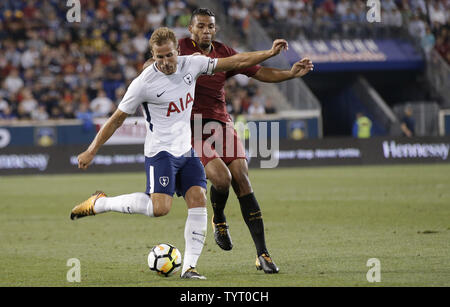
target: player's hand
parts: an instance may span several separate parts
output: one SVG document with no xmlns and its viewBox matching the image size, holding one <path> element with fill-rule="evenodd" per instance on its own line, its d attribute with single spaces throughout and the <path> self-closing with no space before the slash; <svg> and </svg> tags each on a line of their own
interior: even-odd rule
<svg viewBox="0 0 450 307">
<path fill-rule="evenodd" d="M 286 40 L 282 39 L 278 39 L 274 40 L 271 51 L 273 56 L 278 55 L 281 51 L 285 50 L 286 52 L 288 49 L 288 43 Z"/>
<path fill-rule="evenodd" d="M 86 170 L 94 158 L 95 156 L 96 155 L 88 151 L 86 151 L 78 155 L 78 168 Z"/>
<path fill-rule="evenodd" d="M 313 70 L 314 66 L 312 62 L 309 58 L 304 58 L 292 65 L 291 72 L 292 74 L 295 78 L 304 76 L 305 75 L 309 72 Z"/>
</svg>

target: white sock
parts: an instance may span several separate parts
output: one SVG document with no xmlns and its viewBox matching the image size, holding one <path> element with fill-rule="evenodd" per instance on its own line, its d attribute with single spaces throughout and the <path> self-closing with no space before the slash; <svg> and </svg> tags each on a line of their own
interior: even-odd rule
<svg viewBox="0 0 450 307">
<path fill-rule="evenodd" d="M 154 216 L 153 211 L 153 206 L 152 201 L 150 196 L 145 193 L 136 192 L 136 193 L 122 195 L 114 197 L 102 197 L 96 200 L 94 207 L 94 210 L 96 214 L 112 211 L 117 212 L 133 214 L 141 214 L 152 217 Z"/>
<path fill-rule="evenodd" d="M 185 226 L 185 247 L 184 258 L 183 263 L 182 274 L 191 267 L 196 267 L 198 259 L 202 251 L 206 237 L 207 227 L 207 211 L 206 207 L 200 207 L 196 208 L 188 209 L 188 215 Z"/>
</svg>

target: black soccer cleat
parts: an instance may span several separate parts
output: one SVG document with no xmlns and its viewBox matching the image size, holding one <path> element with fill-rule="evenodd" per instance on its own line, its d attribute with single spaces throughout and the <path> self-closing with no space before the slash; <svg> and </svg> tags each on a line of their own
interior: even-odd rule
<svg viewBox="0 0 450 307">
<path fill-rule="evenodd" d="M 182 275 L 181 276 L 182 279 L 193 279 L 206 280 L 206 277 L 198 273 L 196 269 L 191 267 Z"/>
<path fill-rule="evenodd" d="M 227 251 L 231 250 L 233 246 L 231 238 L 229 231 L 229 227 L 226 222 L 220 223 L 214 223 L 214 216 L 213 218 L 212 225 L 214 232 L 214 237 L 217 244 L 220 248 Z"/>
<path fill-rule="evenodd" d="M 258 270 L 262 270 L 267 274 L 271 274 L 278 273 L 279 269 L 273 261 L 268 253 L 264 253 L 262 254 L 256 258 L 256 269 Z"/>
</svg>

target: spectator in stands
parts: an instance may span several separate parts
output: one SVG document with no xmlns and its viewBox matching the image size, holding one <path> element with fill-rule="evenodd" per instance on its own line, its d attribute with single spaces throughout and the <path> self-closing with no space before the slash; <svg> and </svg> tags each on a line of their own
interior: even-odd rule
<svg viewBox="0 0 450 307">
<path fill-rule="evenodd" d="M 400 32 L 400 30 L 403 25 L 403 18 L 400 10 L 396 7 L 389 11 L 386 11 L 384 15 L 384 21 L 386 25 L 390 28 L 391 32 L 392 33 L 396 35 Z"/>
<path fill-rule="evenodd" d="M 268 114 L 272 114 L 277 113 L 276 109 L 273 105 L 272 99 L 269 97 L 267 97 L 266 100 L 264 108 L 265 108 L 265 113 Z"/>
<path fill-rule="evenodd" d="M 442 57 L 448 61 L 450 59 L 448 59 L 450 52 L 450 46 L 448 38 L 445 36 L 447 36 L 446 31 L 441 31 L 437 36 L 435 48 Z"/>
<path fill-rule="evenodd" d="M 151 29 L 153 30 L 161 26 L 164 20 L 165 16 L 165 12 L 164 12 L 157 6 L 153 6 L 147 16 L 147 21 L 149 24 Z"/>
<path fill-rule="evenodd" d="M 442 26 L 446 24 L 447 22 L 448 17 L 450 17 L 448 11 L 447 13 L 443 3 L 439 1 L 434 0 L 434 1 L 429 2 L 428 7 L 429 18 L 433 28 L 438 29 Z"/>
<path fill-rule="evenodd" d="M 347 6 L 346 10 L 340 18 L 341 23 L 341 27 L 344 35 L 346 36 L 350 35 L 353 36 L 358 19 L 356 12 L 355 14 L 355 10 L 353 7 Z"/>
<path fill-rule="evenodd" d="M 90 109 L 94 112 L 96 117 L 108 117 L 114 110 L 114 104 L 111 99 L 107 96 L 105 91 L 104 90 L 100 90 L 96 98 L 92 101 L 90 105 Z"/>
<path fill-rule="evenodd" d="M 141 53 L 145 53 L 147 51 L 148 47 L 148 40 L 145 35 L 144 32 L 140 31 L 132 40 L 133 45 L 136 50 Z"/>
<path fill-rule="evenodd" d="M 28 88 L 24 88 L 20 93 L 20 98 L 19 105 L 20 111 L 22 116 L 27 118 L 31 116 L 32 111 L 38 108 L 38 103 L 34 97 L 33 96 L 31 92 Z"/>
<path fill-rule="evenodd" d="M 383 8 L 385 12 L 390 12 L 397 8 L 396 4 L 395 4 L 394 0 L 384 0 L 381 2 L 382 8 Z"/>
<path fill-rule="evenodd" d="M 247 113 L 248 111 L 248 109 L 251 103 L 251 100 L 246 89 L 240 89 L 237 94 L 240 100 L 241 110 L 243 111 L 240 113 Z"/>
<path fill-rule="evenodd" d="M 7 109 L 9 109 L 8 111 L 10 111 L 10 106 L 9 102 L 3 98 L 3 94 L 1 92 L 0 94 L 0 117 L 1 119 L 1 114 L 4 114 Z"/>
<path fill-rule="evenodd" d="M 40 121 L 44 121 L 50 118 L 49 117 L 49 116 L 46 110 L 46 109 L 45 105 L 40 104 L 39 106 L 31 111 L 31 119 L 33 120 Z"/>
<path fill-rule="evenodd" d="M 6 105 L 0 112 L 0 120 L 5 121 L 12 121 L 17 120 L 17 116 L 14 113 L 10 105 Z"/>
<path fill-rule="evenodd" d="M 240 98 L 238 97 L 234 97 L 231 102 L 232 112 L 230 113 L 232 116 L 234 121 L 236 119 L 238 115 L 243 114 L 242 102 Z"/>
<path fill-rule="evenodd" d="M 74 112 L 74 108 L 73 104 L 65 104 L 63 107 L 62 114 L 63 112 L 63 117 L 66 119 L 75 119 L 76 117 Z"/>
<path fill-rule="evenodd" d="M 322 6 L 325 12 L 326 11 L 329 15 L 333 15 L 335 14 L 336 6 L 334 2 L 334 0 L 326 0 L 322 2 Z"/>
<path fill-rule="evenodd" d="M 259 100 L 254 100 L 256 101 L 252 101 L 248 109 L 248 114 L 251 116 L 258 117 L 262 117 L 265 113 L 265 109 L 263 105 L 262 106 Z"/>
<path fill-rule="evenodd" d="M 81 120 L 83 124 L 83 129 L 85 132 L 89 132 L 93 130 L 94 128 L 94 122 L 93 124 L 94 117 L 94 113 L 89 109 L 89 105 L 85 103 L 81 103 L 79 107 L 75 114 L 77 119 Z"/>
<path fill-rule="evenodd" d="M 13 94 L 17 93 L 24 85 L 24 81 L 22 79 L 19 75 L 19 71 L 15 68 L 13 68 L 10 72 L 8 76 L 5 80 L 5 86 L 8 91 Z"/>
<path fill-rule="evenodd" d="M 411 3 L 411 8 L 414 13 L 418 15 L 426 15 L 426 5 L 424 0 L 412 0 L 408 1 Z"/>
<path fill-rule="evenodd" d="M 261 88 L 257 87 L 256 86 L 256 90 L 253 95 L 250 95 L 251 99 L 251 104 L 255 104 L 259 106 L 261 106 L 263 109 L 266 102 L 266 98 L 264 94 L 262 93 Z M 250 111 L 249 112 L 250 114 Z"/>
<path fill-rule="evenodd" d="M 425 32 L 426 25 L 424 21 L 420 18 L 419 14 L 415 14 L 412 18 L 412 20 L 410 20 L 408 28 L 410 35 L 414 37 L 421 38 L 424 36 L 426 31 Z"/>
<path fill-rule="evenodd" d="M 167 6 L 168 10 L 168 15 L 176 16 L 177 17 L 181 16 L 186 5 L 183 1 L 179 0 L 172 0 L 170 1 L 169 1 Z"/>
<path fill-rule="evenodd" d="M 247 9 L 242 3 L 238 2 L 232 2 L 228 10 L 228 15 L 231 19 L 231 21 L 236 28 L 240 31 L 240 35 L 244 38 L 246 34 L 244 30 L 244 22 L 248 16 L 249 13 Z"/>
<path fill-rule="evenodd" d="M 429 26 L 427 24 L 426 29 L 426 34 L 422 37 L 421 41 L 421 45 L 426 55 L 427 57 L 433 48 L 435 45 L 435 39 L 434 35 L 431 30 Z"/>
<path fill-rule="evenodd" d="M 288 0 L 274 0 L 273 3 L 274 8 L 275 12 L 275 18 L 279 20 L 283 20 L 287 18 L 289 9 L 290 9 L 291 5 L 290 1 Z"/>
<path fill-rule="evenodd" d="M 366 116 L 361 112 L 356 113 L 356 119 L 353 126 L 352 133 L 353 137 L 356 138 L 370 138 L 372 133 L 372 121 Z"/>
<path fill-rule="evenodd" d="M 339 0 L 336 6 L 335 12 L 336 12 L 338 18 L 342 19 L 343 16 L 347 14 L 348 10 L 351 6 L 349 5 L 351 5 L 349 1 L 350 0 L 341 0 L 340 2 Z"/>
<path fill-rule="evenodd" d="M 401 124 L 401 128 L 403 135 L 404 136 L 409 137 L 413 137 L 415 134 L 415 121 L 413 115 L 413 110 L 411 106 L 407 105 L 404 110 L 404 116 L 402 117 Z"/>
<path fill-rule="evenodd" d="M 38 103 L 44 105 L 51 119 L 65 117 L 66 103 L 61 104 L 62 100 L 70 100 L 65 90 L 71 91 L 75 105 L 93 100 L 100 89 L 107 89 L 107 95 L 113 101 L 117 100 L 116 87 L 126 87 L 139 71 L 144 59 L 148 57 L 148 38 L 154 27 L 179 25 L 185 30 L 189 14 L 196 5 L 195 0 L 105 1 L 83 1 L 82 23 L 67 23 L 64 18 L 68 8 L 60 1 L 41 1 L 9 0 L 0 2 L 0 91 L 14 113 L 22 119 L 27 118 L 25 108 L 19 107 L 22 88 L 27 88 Z M 367 8 L 366 1 L 360 0 L 223 0 L 229 5 L 228 16 L 236 23 L 244 38 L 248 27 L 249 15 L 260 20 L 269 34 L 292 39 L 307 38 L 320 39 L 322 35 L 331 38 L 336 34 L 354 37 L 364 33 L 365 29 L 371 26 L 366 19 Z M 391 28 L 407 26 L 412 16 L 416 16 L 410 23 L 411 35 L 427 35 L 422 41 L 428 51 L 432 43 L 431 35 L 425 28 L 428 4 L 431 34 L 436 38 L 435 48 L 446 60 L 450 59 L 448 32 L 449 7 L 446 1 L 402 0 L 382 0 L 384 20 Z M 253 91 L 244 79 L 239 79 L 239 88 L 248 92 L 246 96 L 251 96 Z M 248 105 L 248 97 L 242 99 L 242 93 L 237 90 L 244 110 Z M 399 23 L 398 13 L 404 16 Z"/>
<path fill-rule="evenodd" d="M 125 80 L 123 71 L 122 67 L 118 62 L 116 58 L 112 58 L 108 65 L 105 69 L 105 73 L 103 86 L 105 91 L 107 95 L 110 99 L 115 99 L 115 90 L 120 87 L 124 85 Z"/>
</svg>

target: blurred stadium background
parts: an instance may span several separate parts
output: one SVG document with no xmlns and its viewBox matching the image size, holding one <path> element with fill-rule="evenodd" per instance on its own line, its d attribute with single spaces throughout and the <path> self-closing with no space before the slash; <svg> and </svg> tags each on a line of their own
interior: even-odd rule
<svg viewBox="0 0 450 307">
<path fill-rule="evenodd" d="M 268 143 L 280 169 L 256 170 L 268 156 L 253 156 L 250 161 L 252 183 L 264 209 L 271 253 L 283 272 L 270 279 L 254 272 L 254 257 L 248 230 L 244 228 L 236 199 L 230 199 L 228 207 L 235 250 L 227 255 L 228 262 L 218 267 L 214 256 L 223 255 L 209 235 L 202 264 L 211 285 L 265 285 L 366 285 L 366 260 L 371 257 L 382 257 L 384 285 L 449 285 L 448 259 L 449 164 L 436 164 L 450 161 L 450 39 L 449 34 L 450 0 L 381 0 L 381 22 L 367 22 L 367 0 L 81 0 L 80 22 L 68 22 L 67 14 L 71 7 L 66 0 L 1 0 L 0 5 L 0 199 L 2 213 L 0 227 L 2 285 L 67 285 L 65 260 L 72 257 L 83 259 L 83 285 L 148 285 L 149 276 L 145 264 L 147 249 L 162 239 L 182 247 L 183 237 L 173 234 L 174 226 L 181 234 L 185 218 L 184 206 L 175 206 L 169 220 L 152 220 L 152 236 L 148 236 L 149 221 L 142 217 L 125 218 L 113 215 L 96 217 L 96 221 L 69 223 L 69 210 L 96 188 L 107 189 L 111 194 L 130 193 L 145 186 L 142 150 L 146 129 L 139 113 L 129 118 L 97 156 L 86 176 L 77 169 L 76 155 L 85 149 L 108 116 L 115 110 L 131 80 L 139 73 L 149 54 L 148 39 L 155 28 L 165 26 L 173 28 L 179 37 L 187 36 L 191 12 L 198 7 L 208 7 L 215 12 L 219 30 L 217 38 L 239 51 L 269 48 L 273 39 L 282 37 L 289 41 L 289 51 L 263 64 L 271 67 L 288 68 L 301 57 L 310 57 L 315 65 L 314 71 L 303 78 L 277 84 L 269 84 L 238 76 L 229 79 L 225 88 L 228 110 L 235 120 L 256 124 L 257 129 L 269 128 L 269 138 L 278 132 L 280 144 Z M 178 281 L 158 279 L 157 285 L 184 285 Z M 125 172 L 120 180 L 108 172 Z M 349 167 L 294 168 L 304 166 L 332 166 Z M 60 174 L 69 176 L 5 176 Z M 122 233 L 125 228 L 129 231 L 122 236 L 111 237 L 111 233 Z M 413 134 L 403 132 L 406 124 Z M 293 243 L 286 248 L 286 237 Z"/>
<path fill-rule="evenodd" d="M 6 1 L 0 2 L 0 149 L 0 174 L 19 173 L 65 172 L 72 170 L 69 154 L 77 152 L 74 147 L 88 144 L 106 117 L 114 111 L 128 85 L 141 69 L 142 65 L 149 56 L 148 39 L 155 28 L 165 26 L 173 28 L 179 37 L 189 36 L 187 28 L 192 10 L 198 7 L 209 7 L 217 13 L 218 38 L 239 51 L 269 48 L 273 38 L 287 38 L 291 47 L 288 52 L 263 64 L 286 69 L 301 57 L 311 57 L 316 69 L 304 78 L 276 84 L 266 84 L 239 75 L 227 81 L 226 92 L 228 108 L 232 117 L 257 122 L 278 122 L 280 138 L 280 165 L 292 165 L 391 162 L 393 156 L 407 162 L 441 161 L 447 159 L 435 153 L 436 146 L 448 144 L 450 132 L 449 35 L 448 24 L 450 8 L 447 0 L 381 0 L 381 22 L 368 22 L 367 16 L 370 8 L 365 1 L 329 0 L 227 0 L 205 1 L 200 0 L 94 1 L 81 0 L 80 22 L 69 22 L 66 17 L 71 7 L 66 1 Z M 110 144 L 142 144 L 145 129 L 143 120 L 134 119 L 127 122 Z M 137 170 L 142 160 L 135 156 L 141 151 L 139 145 L 133 150 L 120 148 L 123 157 L 116 157 L 118 164 L 127 164 Z M 414 139 L 399 141 L 405 134 L 402 129 L 403 122 L 412 126 Z M 370 134 L 361 130 L 366 123 L 357 120 L 358 112 L 371 122 Z M 106 155 L 104 164 L 115 164 L 114 156 Z M 52 155 L 66 151 L 67 156 L 60 155 L 56 162 Z M 411 117 L 405 115 L 405 109 L 411 110 Z M 46 159 L 48 166 L 38 162 Z"/>
</svg>

